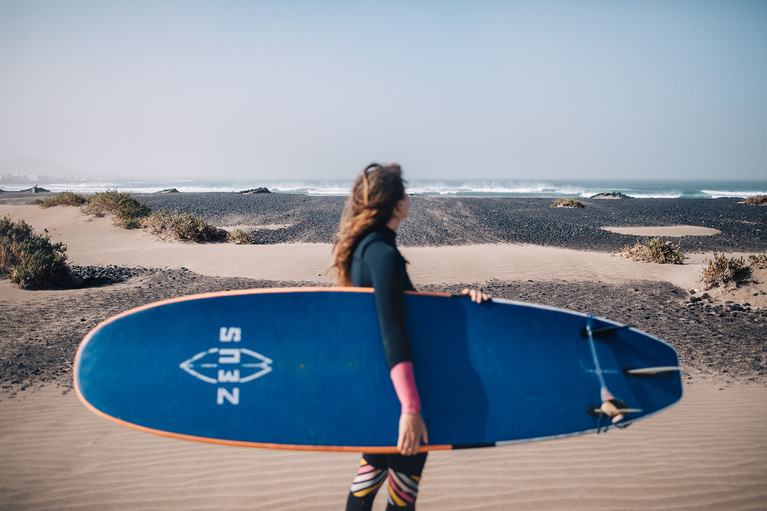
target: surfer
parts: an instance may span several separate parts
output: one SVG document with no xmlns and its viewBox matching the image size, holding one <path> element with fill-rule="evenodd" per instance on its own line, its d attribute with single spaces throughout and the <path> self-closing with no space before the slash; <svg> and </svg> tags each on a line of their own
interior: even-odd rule
<svg viewBox="0 0 767 511">
<path fill-rule="evenodd" d="M 370 510 L 377 492 L 388 478 L 388 509 L 414 509 L 420 479 L 428 453 L 418 453 L 421 444 L 428 444 L 428 431 L 420 412 L 421 407 L 414 377 L 411 350 L 405 320 L 405 291 L 414 289 L 406 270 L 406 262 L 396 247 L 396 234 L 401 222 L 409 216 L 410 200 L 406 192 L 400 166 L 396 164 L 385 165 L 373 164 L 363 170 L 355 180 L 340 220 L 339 230 L 334 239 L 334 253 L 333 268 L 336 272 L 338 284 L 344 286 L 373 287 L 385 353 L 395 391 L 401 403 L 397 448 L 400 454 L 363 454 L 359 470 L 353 482 L 347 502 L 347 510 Z M 473 301 L 480 303 L 492 297 L 480 291 L 465 289 L 461 293 L 470 296 Z"/>
</svg>

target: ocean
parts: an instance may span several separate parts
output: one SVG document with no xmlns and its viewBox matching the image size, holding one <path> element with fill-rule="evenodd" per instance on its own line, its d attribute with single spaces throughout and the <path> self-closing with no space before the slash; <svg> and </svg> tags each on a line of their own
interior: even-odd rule
<svg viewBox="0 0 767 511">
<path fill-rule="evenodd" d="M 452 180 L 408 180 L 408 191 L 412 194 L 449 197 L 500 197 L 587 198 L 600 193 L 619 192 L 634 198 L 689 198 L 712 199 L 727 197 L 746 197 L 756 195 L 767 195 L 767 180 L 729 181 L 694 180 L 684 181 L 664 180 L 511 180 L 456 179 Z M 180 192 L 191 193 L 214 192 L 235 192 L 264 187 L 275 193 L 284 193 L 320 196 L 342 196 L 348 194 L 352 180 L 184 180 L 144 181 L 85 179 L 74 181 L 62 181 L 40 182 L 15 180 L 15 183 L 0 177 L 0 190 L 17 191 L 37 185 L 53 192 L 70 191 L 81 193 L 92 193 L 109 190 L 136 193 L 153 193 L 174 188 Z"/>
</svg>

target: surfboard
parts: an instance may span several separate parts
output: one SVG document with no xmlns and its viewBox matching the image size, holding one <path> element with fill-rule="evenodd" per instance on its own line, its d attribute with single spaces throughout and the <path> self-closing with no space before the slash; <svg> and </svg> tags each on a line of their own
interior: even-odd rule
<svg viewBox="0 0 767 511">
<path fill-rule="evenodd" d="M 285 288 L 226 292 L 182 297 L 135 308 L 107 320 L 88 333 L 79 347 L 74 366 L 74 381 L 78 396 L 93 412 L 127 426 L 167 436 L 232 445 L 303 450 L 395 452 L 400 408 L 386 365 L 372 288 Z M 626 405 L 623 426 L 654 414 L 676 403 L 683 394 L 677 354 L 671 346 L 634 328 L 584 314 L 538 305 L 499 299 L 476 305 L 466 297 L 421 293 L 406 294 L 406 314 L 416 378 L 430 441 L 422 450 L 488 447 L 597 431 L 613 425 L 599 411 L 603 386 Z"/>
</svg>

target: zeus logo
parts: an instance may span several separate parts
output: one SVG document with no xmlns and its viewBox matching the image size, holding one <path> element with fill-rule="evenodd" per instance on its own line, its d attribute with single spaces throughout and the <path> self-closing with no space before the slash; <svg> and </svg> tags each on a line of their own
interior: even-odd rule
<svg viewBox="0 0 767 511">
<path fill-rule="evenodd" d="M 272 360 L 254 351 L 243 348 L 215 347 L 199 353 L 180 364 L 180 368 L 201 381 L 212 384 L 240 384 L 252 381 L 272 371 Z M 220 385 L 217 390 L 217 404 L 222 405 L 225 401 L 233 405 L 239 404 L 239 387 L 234 387 L 230 389 Z M 229 328 L 221 327 L 219 341 L 223 343 L 236 342 L 241 341 L 241 330 L 237 328 Z"/>
<path fill-rule="evenodd" d="M 241 338 L 241 329 L 236 327 L 229 327 L 231 328 L 224 327 L 220 327 L 219 342 L 240 342 Z"/>
</svg>

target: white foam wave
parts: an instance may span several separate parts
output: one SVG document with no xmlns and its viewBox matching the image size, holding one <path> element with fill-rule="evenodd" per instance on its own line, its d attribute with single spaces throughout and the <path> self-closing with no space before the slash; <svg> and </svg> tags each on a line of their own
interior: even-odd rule
<svg viewBox="0 0 767 511">
<path fill-rule="evenodd" d="M 713 190 L 702 190 L 702 193 L 713 198 L 717 198 L 736 197 L 743 198 L 760 195 L 767 195 L 767 191 L 739 191 L 735 192 L 733 191 Z"/>
<path fill-rule="evenodd" d="M 475 195 L 486 196 L 520 196 L 565 195 L 575 196 L 584 193 L 583 188 L 569 185 L 562 186 L 543 182 L 514 182 L 480 181 L 441 182 L 413 181 L 408 188 L 409 192 L 415 194 L 450 196 L 460 195 L 467 196 Z"/>
<path fill-rule="evenodd" d="M 573 181 L 465 179 L 461 180 L 411 180 L 408 184 L 409 193 L 419 195 L 454 197 L 556 197 L 587 198 L 600 193 L 619 192 L 634 198 L 652 199 L 747 197 L 766 194 L 767 184 L 762 181 L 743 183 L 708 183 L 649 181 L 644 182 Z M 87 194 L 112 190 L 134 193 L 153 193 L 172 188 L 184 193 L 235 192 L 264 187 L 272 192 L 321 196 L 347 196 L 352 186 L 352 179 L 301 180 L 221 181 L 188 180 L 154 181 L 94 179 L 89 181 L 61 181 L 54 183 L 43 183 L 39 185 L 54 192 L 69 191 Z M 0 183 L 6 191 L 18 191 L 29 188 L 33 184 Z"/>
<path fill-rule="evenodd" d="M 631 192 L 625 194 L 633 198 L 646 199 L 669 199 L 680 198 L 684 196 L 683 192 L 673 191 L 671 192 L 649 192 L 645 193 Z"/>
</svg>

